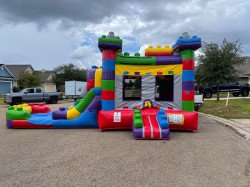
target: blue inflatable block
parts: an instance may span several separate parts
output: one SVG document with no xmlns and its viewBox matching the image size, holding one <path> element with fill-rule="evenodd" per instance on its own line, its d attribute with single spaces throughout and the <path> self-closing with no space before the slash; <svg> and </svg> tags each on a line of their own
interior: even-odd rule
<svg viewBox="0 0 250 187">
<path fill-rule="evenodd" d="M 55 128 L 96 128 L 98 127 L 97 118 L 97 111 L 91 112 L 86 111 L 82 113 L 78 118 L 70 120 L 53 120 L 53 122 L 52 127 Z"/>
<path fill-rule="evenodd" d="M 198 36 L 194 36 L 191 38 L 187 38 L 179 37 L 179 38 L 176 42 L 176 44 L 193 43 L 201 43 L 201 38 L 197 37 Z"/>
<path fill-rule="evenodd" d="M 115 108 L 115 101 L 111 100 L 102 100 L 102 110 L 114 110 Z"/>
<path fill-rule="evenodd" d="M 169 126 L 166 114 L 165 114 L 163 109 L 160 109 L 157 114 L 157 119 L 159 124 L 162 129 L 168 129 L 169 127 Z"/>
<path fill-rule="evenodd" d="M 103 60 L 102 65 L 102 69 L 105 70 L 115 70 L 115 68 L 116 60 Z"/>
<path fill-rule="evenodd" d="M 50 113 L 33 114 L 32 114 L 31 118 L 28 119 L 28 122 L 32 124 L 45 125 L 51 125 L 53 122 L 52 116 L 52 112 L 48 112 Z"/>
<path fill-rule="evenodd" d="M 99 95 L 101 95 L 101 88 L 99 88 L 95 87 L 94 89 L 93 87 L 93 90 L 96 96 Z"/>
<path fill-rule="evenodd" d="M 184 81 L 194 81 L 195 77 L 195 71 L 193 70 L 183 70 L 182 79 Z"/>
</svg>

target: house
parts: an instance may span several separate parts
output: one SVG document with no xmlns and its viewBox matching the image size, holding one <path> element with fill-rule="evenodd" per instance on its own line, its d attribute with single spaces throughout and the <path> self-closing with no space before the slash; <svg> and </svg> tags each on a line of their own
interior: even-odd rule
<svg viewBox="0 0 250 187">
<path fill-rule="evenodd" d="M 40 71 L 35 71 L 33 67 L 31 65 L 27 64 L 0 64 L 0 94 L 3 94 L 12 92 L 12 88 L 14 87 L 18 87 L 18 80 L 23 72 L 32 73 L 36 72 L 40 76 L 42 81 L 41 86 L 41 87 L 47 91 L 52 91 L 50 92 L 56 91 L 56 86 L 53 82 L 52 84 L 52 71 L 48 71 L 44 70 Z"/>
<path fill-rule="evenodd" d="M 239 68 L 238 69 L 240 70 L 239 79 L 240 77 L 239 82 L 241 83 L 248 84 L 250 87 L 250 57 L 246 57 L 246 59 L 243 65 L 239 66 Z"/>
<path fill-rule="evenodd" d="M 40 71 L 36 71 L 36 73 L 40 76 L 42 81 L 41 86 L 44 90 L 52 92 L 56 92 L 56 84 L 54 84 L 52 80 L 53 76 L 53 71 L 49 70 L 44 70 L 44 69 Z"/>
<path fill-rule="evenodd" d="M 6 65 L 2 64 L 0 64 L 0 94 L 3 94 L 12 92 L 12 88 L 14 84 L 15 85 L 17 81 L 17 79 L 14 74 L 10 71 Z"/>
<path fill-rule="evenodd" d="M 18 87 L 18 83 L 17 82 L 20 77 L 22 73 L 26 72 L 29 73 L 33 73 L 35 71 L 33 67 L 31 65 L 27 64 L 12 64 L 10 65 L 8 64 L 4 65 L 8 68 L 11 73 L 15 76 L 16 80 L 14 82 L 13 80 L 13 85 L 11 86 L 16 87 Z"/>
</svg>

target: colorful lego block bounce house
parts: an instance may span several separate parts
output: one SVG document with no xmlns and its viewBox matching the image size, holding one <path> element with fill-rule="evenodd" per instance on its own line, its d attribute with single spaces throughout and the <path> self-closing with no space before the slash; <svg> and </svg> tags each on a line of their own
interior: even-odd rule
<svg viewBox="0 0 250 187">
<path fill-rule="evenodd" d="M 70 106 L 66 107 L 61 107 L 55 111 L 50 111 L 49 107 L 42 104 L 37 105 L 31 104 L 26 104 L 15 106 L 10 106 L 6 112 L 7 128 L 98 128 L 103 131 L 106 130 L 131 130 L 135 139 L 169 139 L 170 135 L 170 130 L 179 130 L 196 131 L 198 127 L 198 113 L 194 111 L 194 51 L 201 47 L 201 39 L 196 36 L 191 37 L 185 32 L 176 42 L 173 46 L 156 47 L 150 46 L 145 50 L 145 56 L 140 56 L 139 52 L 132 56 L 126 52 L 122 55 L 122 40 L 111 32 L 106 36 L 104 35 L 98 39 L 98 46 L 102 54 L 102 68 L 95 66 L 88 70 L 87 75 L 87 93 L 83 98 L 78 100 Z"/>
</svg>

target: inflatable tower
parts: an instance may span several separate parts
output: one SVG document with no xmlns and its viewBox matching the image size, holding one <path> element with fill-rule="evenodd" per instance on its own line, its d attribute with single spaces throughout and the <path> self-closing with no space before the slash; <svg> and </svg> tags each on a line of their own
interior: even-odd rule
<svg viewBox="0 0 250 187">
<path fill-rule="evenodd" d="M 115 71 L 116 57 L 117 51 L 122 49 L 122 41 L 118 36 L 116 37 L 113 32 L 109 32 L 108 36 L 104 35 L 98 39 L 98 46 L 100 50 L 102 53 L 102 71 L 103 69 L 102 76 L 102 110 L 114 110 L 115 108 Z"/>
</svg>

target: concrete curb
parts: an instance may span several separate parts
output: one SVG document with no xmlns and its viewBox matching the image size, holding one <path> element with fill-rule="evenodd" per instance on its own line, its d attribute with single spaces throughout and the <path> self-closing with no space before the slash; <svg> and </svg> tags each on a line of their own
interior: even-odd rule
<svg viewBox="0 0 250 187">
<path fill-rule="evenodd" d="M 250 132 L 248 132 L 245 128 L 244 130 L 244 126 L 247 127 L 247 126 L 243 125 L 245 124 L 240 123 L 230 120 L 222 118 L 212 115 L 199 112 L 199 116 L 200 115 L 207 118 L 213 119 L 219 122 L 225 126 L 229 126 L 230 127 L 234 130 L 240 135 L 249 141 L 250 139 Z"/>
</svg>

